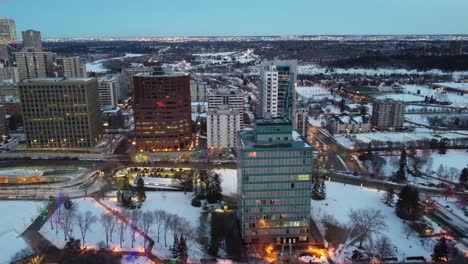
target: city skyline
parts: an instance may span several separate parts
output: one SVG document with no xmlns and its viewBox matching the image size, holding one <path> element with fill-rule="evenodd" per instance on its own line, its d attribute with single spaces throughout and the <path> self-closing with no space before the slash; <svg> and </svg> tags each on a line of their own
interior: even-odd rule
<svg viewBox="0 0 468 264">
<path fill-rule="evenodd" d="M 39 3 L 28 0 L 0 1 L 0 17 L 7 17 L 16 20 L 18 32 L 30 29 L 40 30 L 45 38 L 104 37 L 160 37 L 183 36 L 257 36 L 280 35 L 402 35 L 425 34 L 468 34 L 468 18 L 464 11 L 468 9 L 468 2 L 461 0 L 437 1 L 411 0 L 370 0 L 346 1 L 341 0 L 323 1 L 315 1 L 295 0 L 285 5 L 276 0 L 270 1 L 253 1 L 240 0 L 235 2 L 223 3 L 205 0 L 201 1 L 180 0 L 167 2 L 143 0 L 131 5 L 123 0 L 91 2 L 87 0 L 76 2 L 67 1 L 45 0 Z M 283 15 L 289 20 L 275 21 Z"/>
</svg>

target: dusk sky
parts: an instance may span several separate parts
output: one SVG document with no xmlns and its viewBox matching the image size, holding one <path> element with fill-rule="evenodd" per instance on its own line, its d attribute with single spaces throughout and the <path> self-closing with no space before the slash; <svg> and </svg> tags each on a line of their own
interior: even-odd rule
<svg viewBox="0 0 468 264">
<path fill-rule="evenodd" d="M 145 36 L 149 37 L 182 36 L 263 35 L 326 35 L 349 34 L 468 34 L 468 0 L 280 0 L 164 0 L 5 0 L 0 0 L 0 17 L 15 18 L 18 32 L 27 29 L 41 30 L 43 38 L 58 37 L 132 37 Z"/>
</svg>

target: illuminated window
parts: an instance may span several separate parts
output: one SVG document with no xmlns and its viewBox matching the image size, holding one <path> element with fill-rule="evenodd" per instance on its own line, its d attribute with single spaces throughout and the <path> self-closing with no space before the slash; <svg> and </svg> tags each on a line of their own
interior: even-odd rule
<svg viewBox="0 0 468 264">
<path fill-rule="evenodd" d="M 257 155 L 257 153 L 255 152 L 248 152 L 248 157 L 256 157 Z"/>
<path fill-rule="evenodd" d="M 304 181 L 309 180 L 310 180 L 310 175 L 298 175 L 298 180 Z"/>
</svg>

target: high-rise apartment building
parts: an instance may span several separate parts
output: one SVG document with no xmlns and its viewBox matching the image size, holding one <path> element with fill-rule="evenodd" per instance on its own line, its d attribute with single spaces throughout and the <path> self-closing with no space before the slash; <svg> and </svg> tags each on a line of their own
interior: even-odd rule
<svg viewBox="0 0 468 264">
<path fill-rule="evenodd" d="M 135 137 L 136 145 L 139 150 L 154 151 L 177 151 L 189 149 L 191 145 L 192 134 L 191 117 L 190 84 L 190 77 L 188 74 L 165 71 L 160 68 L 155 68 L 153 73 L 140 73 L 133 77 L 134 93 L 134 101 Z"/>
<path fill-rule="evenodd" d="M 237 175 L 238 213 L 241 229 L 241 235 L 245 242 L 255 242 L 262 239 L 265 243 L 290 244 L 302 243 L 309 241 L 310 229 L 310 216 L 312 184 L 312 148 L 292 128 L 292 123 L 286 118 L 274 118 L 272 119 L 257 119 L 254 131 L 243 131 L 239 133 L 238 148 L 238 170 Z"/>
<path fill-rule="evenodd" d="M 405 114 L 405 104 L 402 102 L 391 100 L 385 100 L 381 101 L 378 101 L 373 104 L 372 114 L 371 121 L 371 125 L 383 130 L 397 130 L 402 128 L 403 126 Z"/>
<path fill-rule="evenodd" d="M 3 40 L 7 42 L 12 42 L 16 41 L 17 37 L 16 30 L 16 26 L 15 21 L 11 19 L 3 18 L 4 19 L 0 19 L 0 40 Z"/>
<path fill-rule="evenodd" d="M 240 112 L 236 109 L 225 107 L 220 107 L 216 109 L 211 109 L 207 111 L 207 144 L 208 148 L 215 148 L 219 149 L 236 148 L 237 133 L 241 128 Z"/>
<path fill-rule="evenodd" d="M 133 79 L 134 76 L 140 73 L 150 73 L 153 71 L 152 67 L 148 67 L 140 65 L 141 66 L 138 66 L 127 68 L 122 69 L 122 77 L 121 94 L 121 98 L 126 98 L 130 95 L 133 95 L 134 88 Z"/>
<path fill-rule="evenodd" d="M 31 30 L 27 30 L 22 32 L 23 51 L 42 51 L 42 44 L 41 35 L 40 31 Z"/>
<path fill-rule="evenodd" d="M 7 123 L 6 116 L 5 107 L 2 105 L 0 105 L 0 141 L 5 141 L 9 134 L 9 131 Z"/>
<path fill-rule="evenodd" d="M 191 80 L 190 85 L 191 101 L 194 102 L 206 102 L 207 98 L 207 90 L 208 92 L 210 86 L 205 82 L 195 80 Z"/>
<path fill-rule="evenodd" d="M 93 148 L 98 143 L 102 136 L 102 124 L 101 120 L 98 90 L 98 81 L 94 78 L 71 78 L 67 79 L 57 78 L 45 78 L 43 79 L 37 79 L 25 80 L 19 84 L 20 95 L 23 112 L 23 121 L 28 148 L 41 149 L 65 150 L 76 149 L 86 149 Z"/>
<path fill-rule="evenodd" d="M 18 52 L 14 53 L 18 69 L 19 77 L 20 81 L 27 79 L 53 77 L 55 77 L 53 61 L 54 61 L 54 54 L 50 52 L 43 52 L 40 51 L 36 52 Z"/>
<path fill-rule="evenodd" d="M 294 123 L 294 128 L 299 134 L 305 138 L 307 138 L 308 130 L 308 123 L 309 111 L 308 107 L 296 107 L 294 110 L 294 115 L 293 113 L 294 120 L 293 125 Z"/>
<path fill-rule="evenodd" d="M 208 109 L 216 110 L 220 107 L 226 107 L 237 110 L 240 113 L 241 129 L 244 127 L 244 96 L 242 90 L 233 88 L 220 88 L 212 90 L 208 93 Z"/>
<path fill-rule="evenodd" d="M 15 83 L 19 82 L 19 75 L 18 68 L 16 67 L 5 67 L 1 65 L 0 66 L 0 82 L 6 81 L 7 80 L 12 82 Z"/>
<path fill-rule="evenodd" d="M 257 115 L 264 118 L 267 114 L 272 117 L 279 117 L 283 116 L 292 119 L 293 109 L 293 103 L 295 95 L 295 87 L 297 76 L 296 70 L 297 66 L 297 61 L 293 60 L 288 60 L 284 61 L 265 61 L 261 63 L 260 76 L 260 108 L 259 106 Z"/>
<path fill-rule="evenodd" d="M 118 97 L 120 90 L 120 83 L 118 77 L 111 75 L 109 75 L 102 78 L 99 78 L 99 97 L 102 110 L 103 109 L 108 109 L 115 108 L 117 105 L 118 101 Z"/>
<path fill-rule="evenodd" d="M 80 63 L 80 57 L 78 56 L 75 56 L 71 57 L 67 57 L 57 58 L 56 63 L 57 61 L 58 69 L 58 76 L 61 77 L 69 77 L 67 78 L 76 77 L 85 77 L 82 73 L 80 69 L 81 64 Z"/>
</svg>

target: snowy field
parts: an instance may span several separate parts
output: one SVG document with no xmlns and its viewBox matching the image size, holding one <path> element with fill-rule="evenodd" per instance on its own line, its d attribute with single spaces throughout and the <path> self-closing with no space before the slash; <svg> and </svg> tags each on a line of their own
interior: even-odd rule
<svg viewBox="0 0 468 264">
<path fill-rule="evenodd" d="M 57 228 L 55 220 L 60 213 L 58 209 L 45 225 L 41 228 L 40 232 L 55 245 L 60 248 L 64 247 L 66 243 L 64 233 L 60 227 Z M 94 199 L 89 198 L 85 199 L 73 199 L 74 206 L 77 206 L 78 213 L 84 213 L 89 211 L 98 218 L 108 211 L 103 207 L 94 201 Z M 95 248 L 98 248 L 98 244 L 105 241 L 105 236 L 104 229 L 100 221 L 98 221 L 91 225 L 86 237 L 84 246 Z M 143 247 L 143 239 L 139 237 L 136 237 L 136 241 L 133 248 L 131 246 L 131 229 L 127 228 L 125 237 L 126 238 L 121 247 L 126 250 L 141 250 Z M 109 248 L 120 248 L 119 243 L 119 237 L 117 233 L 117 226 L 110 242 L 109 243 Z M 76 224 L 72 229 L 73 237 L 82 240 L 80 230 Z M 61 210 L 67 210 L 62 207 Z"/>
<path fill-rule="evenodd" d="M 215 169 L 214 172 L 219 174 L 221 179 L 221 183 L 222 193 L 225 195 L 236 195 L 237 191 L 237 170 L 233 169 Z"/>
<path fill-rule="evenodd" d="M 326 181 L 327 197 L 325 201 L 316 201 L 312 200 L 312 217 L 317 223 L 322 234 L 326 231 L 323 225 L 320 221 L 325 214 L 331 214 L 341 224 L 348 224 L 348 215 L 351 209 L 355 210 L 372 208 L 381 211 L 384 217 L 384 221 L 388 227 L 381 231 L 381 233 L 373 237 L 387 236 L 397 251 L 396 256 L 403 261 L 405 257 L 414 256 L 423 256 L 429 260 L 435 241 L 429 238 L 422 239 L 412 232 L 408 235 L 407 226 L 401 219 L 395 215 L 394 208 L 386 206 L 381 200 L 383 193 L 375 190 L 349 185 Z M 340 263 L 347 257 L 351 256 L 350 248 L 346 248 L 334 255 L 334 260 Z"/>
<path fill-rule="evenodd" d="M 143 203 L 141 209 L 142 212 L 153 212 L 157 210 L 161 210 L 178 216 L 187 220 L 193 230 L 199 225 L 199 217 L 203 209 L 191 206 L 191 201 L 193 197 L 192 193 L 185 194 L 182 192 L 159 191 L 155 192 L 146 191 L 147 200 Z M 149 236 L 155 240 L 155 244 L 153 248 L 153 253 L 159 257 L 164 258 L 169 258 L 171 255 L 169 248 L 173 243 L 173 238 L 171 232 L 168 232 L 167 237 L 168 248 L 164 244 L 164 239 L 161 237 L 159 244 L 157 241 L 156 227 L 154 225 L 149 232 Z M 189 258 L 194 259 L 200 259 L 205 255 L 202 251 L 201 246 L 197 243 L 193 241 L 188 241 L 189 249 Z M 121 206 L 118 206 L 115 198 L 105 200 L 106 204 L 117 210 L 122 210 Z M 141 237 L 136 245 L 141 248 L 143 244 L 143 240 Z"/>
<path fill-rule="evenodd" d="M 450 139 L 458 139 L 465 138 L 468 136 L 460 133 L 443 132 L 445 133 L 434 133 L 430 131 L 415 131 L 413 132 L 373 132 L 357 134 L 351 136 L 351 138 L 358 142 L 366 144 L 373 141 L 388 142 L 408 142 L 420 140 L 430 140 L 436 135 Z"/>
<path fill-rule="evenodd" d="M 403 69 L 390 69 L 382 68 L 376 69 L 354 68 L 347 69 L 339 68 L 334 68 L 330 70 L 326 67 L 321 67 L 315 64 L 308 65 L 302 65 L 298 66 L 298 73 L 301 74 L 310 74 L 308 75 L 319 74 L 331 75 L 333 74 L 337 75 L 342 74 L 355 74 L 369 76 L 387 76 L 396 74 L 405 75 L 432 75 L 437 76 L 448 75 L 452 75 L 453 79 L 458 79 L 462 76 L 467 76 L 468 72 L 464 71 L 448 72 L 444 72 L 440 70 L 436 69 L 431 70 L 427 71 L 409 70 Z"/>
<path fill-rule="evenodd" d="M 410 93 L 416 95 L 418 94 L 424 98 L 426 96 L 430 97 L 432 96 L 435 98 L 445 99 L 447 100 L 453 104 L 452 106 L 458 106 L 463 107 L 467 105 L 468 105 L 468 95 L 466 95 L 462 96 L 452 92 L 448 92 L 445 94 L 438 93 L 436 90 L 434 90 L 427 86 L 417 85 L 402 85 L 403 89 L 404 89 L 405 93 Z"/>
<path fill-rule="evenodd" d="M 86 71 L 89 72 L 104 73 L 110 71 L 104 67 L 103 64 L 105 61 L 119 59 L 144 56 L 147 54 L 140 54 L 126 53 L 125 56 L 120 57 L 116 57 L 107 59 L 103 59 L 95 61 L 88 63 L 86 63 Z"/>
<path fill-rule="evenodd" d="M 19 236 L 32 222 L 39 214 L 40 209 L 43 204 L 39 202 L 27 201 L 0 201 L 0 211 L 5 213 L 1 216 L 0 233 L 0 247 L 2 252 L 8 252 L 0 254 L 0 264 L 9 263 L 12 257 L 18 252 L 25 248 L 29 248 L 29 245 Z"/>
</svg>

